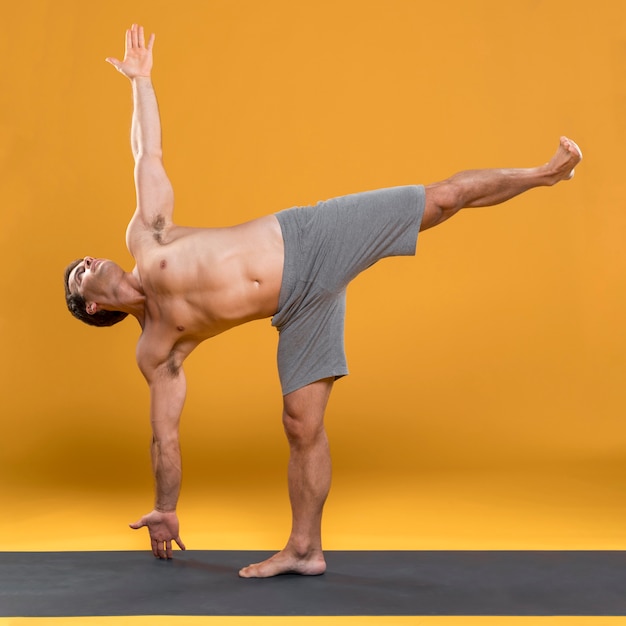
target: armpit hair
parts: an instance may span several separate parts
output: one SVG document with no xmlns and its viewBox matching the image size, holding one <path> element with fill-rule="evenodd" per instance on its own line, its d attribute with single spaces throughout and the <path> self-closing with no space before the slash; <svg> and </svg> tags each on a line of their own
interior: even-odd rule
<svg viewBox="0 0 626 626">
<path fill-rule="evenodd" d="M 166 363 L 167 371 L 172 377 L 177 377 L 179 373 L 181 365 L 177 359 L 175 353 L 172 351 L 169 356 Z"/>
<path fill-rule="evenodd" d="M 158 243 L 162 243 L 162 239 L 163 231 L 165 227 L 165 220 L 162 215 L 158 215 L 154 220 L 152 224 L 153 236 Z"/>
</svg>

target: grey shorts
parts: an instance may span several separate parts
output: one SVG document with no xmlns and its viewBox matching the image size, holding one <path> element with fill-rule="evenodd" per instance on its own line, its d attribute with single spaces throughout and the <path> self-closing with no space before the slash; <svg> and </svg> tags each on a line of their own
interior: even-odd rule
<svg viewBox="0 0 626 626">
<path fill-rule="evenodd" d="M 425 206 L 424 186 L 397 187 L 344 196 L 322 202 L 310 207 L 297 207 L 276 213 L 284 238 L 285 256 L 278 310 L 271 322 L 279 331 L 278 368 L 282 391 L 285 395 L 317 380 L 332 377 L 337 378 L 348 374 L 344 345 L 344 327 L 346 288 L 349 282 L 361 272 L 383 258 L 391 256 L 410 256 L 415 254 L 417 238 Z"/>
</svg>

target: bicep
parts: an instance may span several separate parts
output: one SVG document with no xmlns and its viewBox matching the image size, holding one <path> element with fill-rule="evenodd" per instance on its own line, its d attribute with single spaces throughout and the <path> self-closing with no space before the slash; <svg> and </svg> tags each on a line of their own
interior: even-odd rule
<svg viewBox="0 0 626 626">
<path fill-rule="evenodd" d="M 154 434 L 158 439 L 176 434 L 186 395 L 186 380 L 181 361 L 174 361 L 173 352 L 155 351 L 141 338 L 137 347 L 137 363 L 149 387 L 150 393 L 150 418 Z"/>
<path fill-rule="evenodd" d="M 155 156 L 141 156 L 136 160 L 134 172 L 137 203 L 137 212 L 145 224 L 153 228 L 160 223 L 163 228 L 172 221 L 174 202 L 174 195 L 171 183 L 167 175 L 161 159 Z"/>
<path fill-rule="evenodd" d="M 181 366 L 175 375 L 165 369 L 155 373 L 150 382 L 150 419 L 154 435 L 157 439 L 161 440 L 177 436 L 179 423 L 186 395 L 186 379 Z"/>
</svg>

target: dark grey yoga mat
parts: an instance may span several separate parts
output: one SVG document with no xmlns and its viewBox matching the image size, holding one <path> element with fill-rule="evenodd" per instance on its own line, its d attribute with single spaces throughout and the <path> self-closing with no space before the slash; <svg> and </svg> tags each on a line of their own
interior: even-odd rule
<svg viewBox="0 0 626 626">
<path fill-rule="evenodd" d="M 237 578 L 238 567 L 266 558 L 270 553 L 243 551 L 177 551 L 174 561 L 158 561 L 148 552 L 0 552 L 0 617 L 176 615 L 502 615 L 536 616 L 549 615 L 612 616 L 626 615 L 626 551 L 327 551 L 328 572 L 320 577 L 283 576 L 265 580 L 245 580 Z"/>
</svg>

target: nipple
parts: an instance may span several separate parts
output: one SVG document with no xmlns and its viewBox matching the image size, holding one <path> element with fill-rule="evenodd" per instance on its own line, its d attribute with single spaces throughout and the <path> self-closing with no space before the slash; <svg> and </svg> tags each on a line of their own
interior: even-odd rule
<svg viewBox="0 0 626 626">
<path fill-rule="evenodd" d="M 160 264 L 160 268 L 163 269 L 165 269 L 167 265 L 167 261 L 165 260 L 161 260 Z"/>
<path fill-rule="evenodd" d="M 177 325 L 176 329 L 180 332 L 181 332 L 185 330 L 184 326 L 181 325 Z"/>
</svg>

